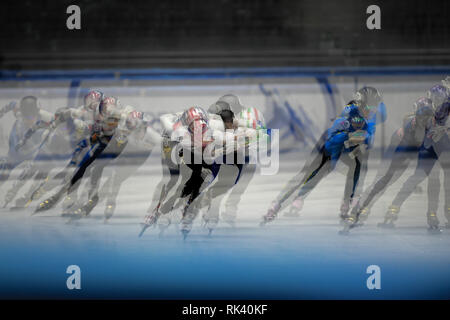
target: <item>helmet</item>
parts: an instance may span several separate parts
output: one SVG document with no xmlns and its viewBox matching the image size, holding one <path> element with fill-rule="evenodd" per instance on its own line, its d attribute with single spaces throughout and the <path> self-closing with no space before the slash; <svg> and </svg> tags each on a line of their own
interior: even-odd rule
<svg viewBox="0 0 450 320">
<path fill-rule="evenodd" d="M 432 108 L 432 101 L 428 98 L 424 97 L 420 97 L 414 104 L 414 111 L 417 116 L 417 114 L 418 112 L 425 107 L 430 108 Z"/>
<path fill-rule="evenodd" d="M 108 113 L 110 109 L 115 109 L 119 110 L 121 105 L 120 104 L 119 100 L 115 97 L 105 97 L 100 101 L 99 108 L 99 112 L 103 117 Z"/>
<path fill-rule="evenodd" d="M 228 103 L 224 101 L 218 101 L 212 105 L 208 108 L 208 112 L 212 114 L 219 114 L 224 110 L 232 110 L 229 103 Z"/>
<path fill-rule="evenodd" d="M 208 116 L 206 112 L 203 108 L 199 107 L 192 107 L 185 111 L 184 111 L 180 118 L 183 125 L 189 127 L 194 121 L 198 121 L 201 120 L 207 123 L 209 119 L 208 120 Z"/>
<path fill-rule="evenodd" d="M 358 107 L 359 112 L 367 119 L 376 113 L 377 109 L 379 105 L 382 101 L 381 95 L 378 90 L 372 87 L 363 87 L 356 92 L 354 96 L 355 103 Z"/>
<path fill-rule="evenodd" d="M 230 122 L 232 123 L 234 119 L 234 115 L 233 111 L 229 110 L 222 110 L 219 114 L 219 115 L 224 123 L 228 123 Z"/>
<path fill-rule="evenodd" d="M 261 112 L 256 108 L 252 107 L 253 108 L 247 108 L 241 111 L 238 116 L 239 126 L 244 127 L 256 129 L 261 129 L 265 128 L 265 121 L 263 116 Z"/>
<path fill-rule="evenodd" d="M 100 120 L 102 123 L 103 131 L 106 133 L 112 133 L 118 125 L 121 118 L 120 104 L 118 99 L 114 97 L 106 97 L 101 100 L 99 106 L 99 110 Z"/>
<path fill-rule="evenodd" d="M 226 94 L 218 99 L 218 102 L 224 102 L 228 103 L 234 113 L 238 113 L 244 108 L 240 102 L 239 98 L 235 95 L 231 94 Z"/>
<path fill-rule="evenodd" d="M 446 87 L 442 85 L 436 85 L 429 89 L 427 93 L 427 97 L 431 100 L 433 104 L 433 108 L 436 109 L 442 104 L 449 98 L 449 89 Z"/>
<path fill-rule="evenodd" d="M 414 109 L 416 122 L 421 126 L 424 127 L 428 121 L 433 115 L 432 101 L 429 98 L 421 97 L 414 104 Z"/>
<path fill-rule="evenodd" d="M 143 122 L 144 116 L 143 112 L 133 111 L 129 113 L 128 113 L 125 124 L 126 124 L 126 126 L 127 130 L 132 131 L 139 127 L 139 125 Z"/>
<path fill-rule="evenodd" d="M 359 106 L 363 108 L 372 107 L 377 107 L 382 100 L 381 94 L 379 92 L 376 88 L 370 87 L 364 87 L 360 89 L 359 89 L 354 96 L 354 99 Z"/>
<path fill-rule="evenodd" d="M 102 100 L 104 96 L 103 93 L 97 90 L 93 90 L 89 92 L 84 96 L 84 108 L 88 110 L 96 110 Z"/>
<path fill-rule="evenodd" d="M 21 114 L 25 119 L 29 119 L 32 120 L 38 117 L 39 113 L 39 109 L 37 103 L 37 98 L 34 96 L 27 96 L 21 99 L 19 109 Z"/>
</svg>

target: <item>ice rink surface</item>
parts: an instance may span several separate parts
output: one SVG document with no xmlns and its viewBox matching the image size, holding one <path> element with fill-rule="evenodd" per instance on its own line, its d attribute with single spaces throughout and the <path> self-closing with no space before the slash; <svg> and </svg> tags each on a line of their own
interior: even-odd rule
<svg viewBox="0 0 450 320">
<path fill-rule="evenodd" d="M 210 237 L 201 225 L 199 216 L 187 239 L 183 240 L 176 223 L 160 235 L 157 227 L 148 229 L 142 237 L 138 238 L 140 226 L 161 175 L 159 153 L 155 152 L 140 170 L 123 184 L 119 197 L 116 213 L 106 225 L 103 218 L 104 203 L 100 203 L 87 218 L 68 224 L 66 219 L 60 217 L 61 205 L 47 212 L 32 216 L 36 201 L 27 210 L 11 211 L 6 208 L 0 210 L 0 298 L 75 298 L 234 299 L 450 299 L 450 229 L 445 229 L 438 235 L 428 234 L 426 224 L 426 183 L 421 184 L 422 192 L 417 192 L 409 198 L 403 207 L 395 229 L 381 229 L 376 226 L 382 219 L 390 202 L 405 180 L 414 171 L 413 163 L 401 179 L 389 188 L 384 197 L 377 202 L 366 224 L 354 230 L 347 236 L 338 235 L 340 227 L 338 216 L 344 185 L 345 168 L 338 167 L 308 197 L 299 218 L 287 218 L 280 214 L 279 219 L 264 227 L 258 226 L 262 216 L 285 183 L 301 168 L 308 154 L 293 152 L 280 155 L 280 172 L 273 176 L 256 175 L 242 198 L 235 228 L 221 221 Z M 66 268 L 70 265 L 78 265 L 82 271 L 81 290 L 68 290 L 66 286 Z M 381 290 L 369 290 L 365 284 L 370 275 L 365 272 L 369 265 L 378 265 L 381 269 Z M 371 160 L 366 186 L 374 179 L 378 166 L 378 160 Z M 442 213 L 443 194 L 438 215 L 442 224 L 446 223 Z M 2 199 L 7 189 L 8 182 L 0 191 Z"/>
</svg>

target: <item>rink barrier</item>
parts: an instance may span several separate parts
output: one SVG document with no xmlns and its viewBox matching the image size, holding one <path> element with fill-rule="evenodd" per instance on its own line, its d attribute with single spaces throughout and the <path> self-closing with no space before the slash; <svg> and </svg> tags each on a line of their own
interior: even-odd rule
<svg viewBox="0 0 450 320">
<path fill-rule="evenodd" d="M 166 69 L 162 68 L 144 69 L 120 69 L 114 70 L 110 69 L 100 70 L 56 70 L 18 71 L 0 70 L 0 81 L 30 81 L 92 79 L 115 80 L 122 80 L 126 79 L 133 80 L 165 80 L 188 79 L 211 79 L 254 78 L 275 78 L 308 77 L 320 78 L 334 76 L 385 76 L 418 75 L 437 75 L 450 74 L 450 66 L 413 66 L 409 67 L 280 67 L 248 68 L 203 68 L 181 69 Z"/>
</svg>

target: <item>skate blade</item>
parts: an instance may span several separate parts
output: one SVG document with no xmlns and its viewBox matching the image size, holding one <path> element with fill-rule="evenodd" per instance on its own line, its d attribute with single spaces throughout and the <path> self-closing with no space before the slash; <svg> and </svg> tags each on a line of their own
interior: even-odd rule
<svg viewBox="0 0 450 320">
<path fill-rule="evenodd" d="M 142 237 L 142 236 L 148 227 L 150 227 L 150 225 L 143 223 L 141 223 L 141 227 L 142 227 L 140 232 L 138 236 L 138 237 Z"/>
<path fill-rule="evenodd" d="M 186 241 L 189 231 L 185 230 L 181 230 L 182 236 L 184 241 L 185 239 Z"/>
<path fill-rule="evenodd" d="M 62 214 L 61 217 L 68 218 L 73 221 L 78 220 L 79 220 L 83 217 L 82 216 L 81 214 L 70 213 L 66 213 L 68 214 Z"/>
<path fill-rule="evenodd" d="M 428 228 L 427 232 L 432 235 L 438 235 L 442 233 L 442 229 L 438 228 Z"/>
<path fill-rule="evenodd" d="M 33 215 L 46 211 L 47 211 L 51 208 L 39 207 L 31 214 Z"/>
<path fill-rule="evenodd" d="M 385 229 L 395 229 L 395 224 L 391 222 L 392 223 L 388 223 L 382 222 L 383 223 L 379 223 L 378 222 L 377 227 Z"/>
</svg>

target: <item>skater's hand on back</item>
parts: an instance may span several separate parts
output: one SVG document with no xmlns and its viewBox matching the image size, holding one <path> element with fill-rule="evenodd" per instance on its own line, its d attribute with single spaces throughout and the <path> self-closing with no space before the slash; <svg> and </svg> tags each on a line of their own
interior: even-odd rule
<svg viewBox="0 0 450 320">
<path fill-rule="evenodd" d="M 401 140 L 404 136 L 404 130 L 405 129 L 401 128 L 397 130 L 397 135 Z"/>
<path fill-rule="evenodd" d="M 25 145 L 25 141 L 26 140 L 22 139 L 15 145 L 15 150 L 18 151 Z"/>
<path fill-rule="evenodd" d="M 352 145 L 363 144 L 366 139 L 366 132 L 362 130 L 358 130 L 358 131 L 353 132 L 353 134 L 350 134 L 349 139 L 350 144 Z"/>
</svg>

